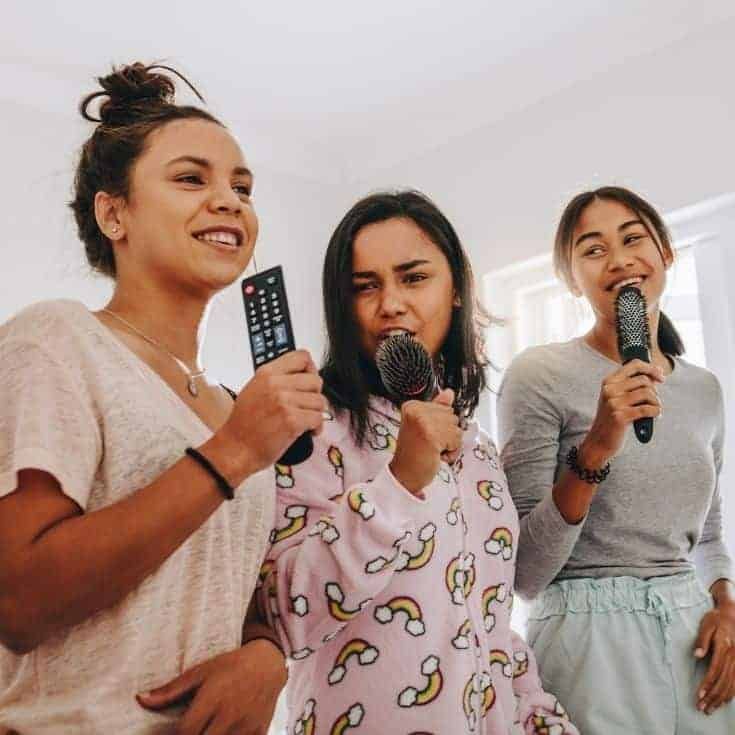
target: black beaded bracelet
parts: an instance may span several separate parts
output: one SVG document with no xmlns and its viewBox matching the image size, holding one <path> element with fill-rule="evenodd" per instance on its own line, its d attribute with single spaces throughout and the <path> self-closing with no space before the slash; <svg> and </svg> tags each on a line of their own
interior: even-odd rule
<svg viewBox="0 0 735 735">
<path fill-rule="evenodd" d="M 589 484 L 600 484 L 606 479 L 610 472 L 610 462 L 608 461 L 604 467 L 600 469 L 592 470 L 580 466 L 578 462 L 578 447 L 572 446 L 566 456 L 566 464 L 580 479 Z"/>
<path fill-rule="evenodd" d="M 212 476 L 216 483 L 218 488 L 227 500 L 232 500 L 234 497 L 234 489 L 228 482 L 207 458 L 195 449 L 189 447 L 185 450 L 187 455 L 193 459 Z"/>
</svg>

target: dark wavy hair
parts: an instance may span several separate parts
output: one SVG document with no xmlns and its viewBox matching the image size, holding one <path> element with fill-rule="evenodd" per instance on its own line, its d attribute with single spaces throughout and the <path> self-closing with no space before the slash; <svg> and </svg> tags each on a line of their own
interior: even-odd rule
<svg viewBox="0 0 735 735">
<path fill-rule="evenodd" d="M 580 193 L 569 202 L 563 212 L 556 232 L 553 255 L 554 268 L 557 275 L 571 288 L 572 284 L 571 264 L 573 232 L 586 207 L 598 199 L 618 202 L 630 210 L 638 217 L 651 238 L 656 244 L 662 258 L 666 256 L 673 258 L 674 254 L 671 236 L 662 218 L 654 207 L 637 194 L 625 188 L 616 186 L 606 186 L 593 190 Z M 664 313 L 660 311 L 657 338 L 658 346 L 664 354 L 676 356 L 684 354 L 685 347 L 681 337 L 671 321 Z"/>
<path fill-rule="evenodd" d="M 154 70 L 163 70 L 171 72 L 185 82 L 203 103 L 203 98 L 188 80 L 171 67 L 159 65 L 147 65 L 137 62 L 118 68 L 113 68 L 112 74 L 97 79 L 102 89 L 85 96 L 80 103 L 79 110 L 84 119 L 98 124 L 95 130 L 82 147 L 74 180 L 74 198 L 70 203 L 77 224 L 79 236 L 85 246 L 87 260 L 94 271 L 116 278 L 116 266 L 112 244 L 97 224 L 94 207 L 95 196 L 100 190 L 127 200 L 130 192 L 130 172 L 135 162 L 144 151 L 150 133 L 172 121 L 193 118 L 223 124 L 207 111 L 192 106 L 175 104 L 175 84 L 169 75 Z M 101 96 L 106 98 L 98 108 L 98 118 L 89 113 L 90 104 Z"/>
<path fill-rule="evenodd" d="M 455 410 L 462 419 L 472 415 L 487 384 L 485 370 L 489 363 L 485 351 L 485 330 L 492 320 L 475 296 L 474 281 L 469 260 L 452 225 L 434 203 L 420 192 L 410 190 L 378 192 L 361 199 L 345 215 L 331 236 L 324 261 L 322 282 L 327 336 L 327 342 L 321 370 L 326 395 L 337 411 L 350 410 L 352 432 L 360 445 L 364 440 L 367 428 L 369 394 L 384 394 L 375 365 L 360 351 L 359 330 L 354 318 L 352 274 L 353 243 L 358 232 L 367 225 L 395 218 L 411 219 L 441 251 L 448 260 L 455 292 L 461 305 L 453 308 L 449 331 L 438 356 L 438 368 L 443 386 L 453 389 L 455 396 Z"/>
</svg>

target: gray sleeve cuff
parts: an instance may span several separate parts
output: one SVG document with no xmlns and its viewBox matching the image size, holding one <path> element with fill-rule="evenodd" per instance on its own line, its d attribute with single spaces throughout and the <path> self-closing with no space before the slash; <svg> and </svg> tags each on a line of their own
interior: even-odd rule
<svg viewBox="0 0 735 735">
<path fill-rule="evenodd" d="M 707 590 L 719 579 L 728 579 L 735 582 L 735 574 L 732 561 L 724 542 L 718 539 L 698 544 L 695 553 L 695 561 L 698 577 Z"/>
</svg>

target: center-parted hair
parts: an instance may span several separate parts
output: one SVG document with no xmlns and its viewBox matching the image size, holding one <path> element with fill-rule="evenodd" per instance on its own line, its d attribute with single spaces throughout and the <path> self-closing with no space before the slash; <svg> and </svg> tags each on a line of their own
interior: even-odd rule
<svg viewBox="0 0 735 735">
<path fill-rule="evenodd" d="M 325 393 L 336 410 L 350 410 L 353 433 L 359 444 L 364 440 L 367 427 L 369 394 L 385 395 L 377 370 L 371 358 L 363 354 L 353 308 L 354 294 L 352 279 L 353 244 L 358 232 L 367 225 L 395 218 L 411 220 L 439 248 L 449 263 L 453 286 L 460 305 L 453 308 L 450 327 L 439 356 L 437 368 L 442 386 L 453 389 L 455 396 L 455 409 L 460 417 L 470 417 L 477 407 L 482 390 L 486 387 L 486 368 L 489 362 L 485 353 L 485 330 L 492 320 L 476 298 L 471 266 L 454 228 L 435 204 L 426 196 L 414 190 L 375 193 L 360 200 L 348 211 L 331 236 L 324 262 L 322 283 L 327 336 L 325 353 L 321 370 Z"/>
<path fill-rule="evenodd" d="M 559 221 L 555 237 L 553 256 L 553 263 L 556 274 L 571 288 L 573 282 L 571 268 L 573 246 L 572 241 L 574 231 L 585 209 L 596 200 L 613 201 L 623 205 L 636 215 L 656 245 L 662 258 L 666 255 L 673 257 L 674 253 L 670 234 L 663 219 L 653 206 L 633 191 L 617 186 L 605 186 L 594 190 L 583 192 L 575 196 L 566 206 Z M 683 341 L 670 319 L 660 311 L 657 338 L 658 346 L 664 354 L 678 356 L 683 354 L 685 350 Z"/>
<path fill-rule="evenodd" d="M 188 80 L 171 67 L 155 65 L 136 63 L 114 69 L 109 75 L 97 78 L 101 89 L 82 98 L 79 108 L 84 119 L 98 124 L 95 131 L 82 147 L 74 181 L 74 198 L 70 203 L 90 266 L 96 271 L 114 278 L 117 273 L 112 245 L 97 224 L 94 208 L 95 195 L 100 191 L 127 199 L 130 193 L 130 176 L 133 165 L 144 151 L 152 132 L 170 122 L 185 119 L 200 119 L 222 125 L 214 116 L 198 107 L 175 104 L 175 84 L 168 72 L 183 80 L 203 103 L 203 98 Z M 90 113 L 90 105 L 102 97 L 97 118 Z"/>
</svg>

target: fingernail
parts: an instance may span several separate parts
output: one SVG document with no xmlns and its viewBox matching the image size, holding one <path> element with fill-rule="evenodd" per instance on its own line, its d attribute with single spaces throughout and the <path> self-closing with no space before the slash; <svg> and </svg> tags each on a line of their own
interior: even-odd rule
<svg viewBox="0 0 735 735">
<path fill-rule="evenodd" d="M 705 707 L 705 703 L 700 701 L 697 706 L 697 708 L 699 711 L 703 711 Z"/>
<path fill-rule="evenodd" d="M 694 652 L 694 656 L 698 658 L 699 658 L 703 657 L 704 654 L 704 650 L 700 648 L 697 648 Z"/>
<path fill-rule="evenodd" d="M 699 691 L 699 695 L 698 695 L 700 700 L 704 698 L 706 695 L 706 689 L 702 689 Z"/>
</svg>

